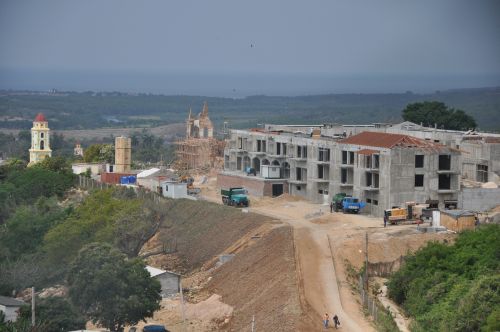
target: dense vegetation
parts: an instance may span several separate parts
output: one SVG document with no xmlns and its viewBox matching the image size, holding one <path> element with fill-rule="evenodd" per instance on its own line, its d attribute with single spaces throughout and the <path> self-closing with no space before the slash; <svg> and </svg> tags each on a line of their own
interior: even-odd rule
<svg viewBox="0 0 500 332">
<path fill-rule="evenodd" d="M 210 116 L 219 129 L 226 120 L 234 129 L 255 126 L 260 123 L 294 123 L 299 124 L 322 123 L 346 123 L 397 122 L 401 121 L 401 112 L 408 104 L 428 100 L 433 100 L 445 103 L 451 107 L 463 110 L 476 119 L 478 125 L 481 129 L 500 130 L 500 123 L 497 116 L 500 110 L 500 88 L 486 88 L 443 91 L 427 94 L 414 94 L 410 92 L 398 94 L 336 94 L 309 96 L 287 97 L 253 96 L 240 99 L 192 96 L 171 96 L 140 94 L 134 95 L 115 93 L 65 93 L 56 95 L 26 94 L 17 93 L 13 94 L 4 93 L 0 98 L 0 128 L 30 128 L 32 120 L 38 112 L 43 111 L 48 118 L 52 129 L 74 129 L 85 128 L 154 126 L 170 123 L 181 123 L 185 121 L 190 106 L 195 114 L 201 110 L 204 101 L 209 102 Z"/>
<path fill-rule="evenodd" d="M 82 329 L 82 320 L 94 319 L 113 329 L 118 329 L 126 322 L 132 323 L 156 310 L 158 300 L 157 287 L 144 269 L 144 263 L 136 258 L 141 247 L 161 226 L 165 213 L 161 204 L 139 199 L 134 191 L 122 188 L 94 191 L 88 194 L 70 189 L 74 182 L 67 160 L 60 157 L 46 159 L 42 162 L 29 168 L 22 162 L 14 160 L 0 167 L 0 200 L 1 208 L 0 233 L 0 294 L 10 296 L 32 286 L 39 289 L 56 284 L 65 284 L 69 281 L 70 290 L 78 285 L 89 285 L 94 282 L 93 293 L 89 295 L 77 290 L 80 297 L 41 299 L 39 331 L 54 331 Z M 113 280 L 117 282 L 115 289 L 107 286 L 98 287 L 102 280 L 92 280 L 89 276 L 80 274 L 86 264 L 95 268 L 91 275 L 105 275 L 110 278 L 109 271 L 99 272 L 99 266 L 91 262 L 86 262 L 87 257 L 83 248 L 98 248 L 103 257 L 109 254 L 115 265 L 112 270 L 121 275 Z M 87 300 L 100 293 L 107 294 L 107 299 L 113 299 L 112 304 L 105 302 L 108 318 L 114 315 L 115 321 L 102 322 L 101 318 L 89 312 L 79 300 L 87 295 Z M 29 314 L 22 313 L 20 320 L 14 324 L 0 322 L 0 331 L 25 331 L 29 325 Z M 150 303 L 139 311 L 138 304 Z M 106 310 L 99 310 L 100 314 L 106 314 Z"/>
<path fill-rule="evenodd" d="M 453 245 L 433 242 L 407 258 L 405 265 L 390 278 L 389 285 L 389 296 L 406 310 L 415 320 L 412 329 L 418 331 L 500 331 L 500 225 L 493 224 L 484 226 L 475 231 L 470 231 L 460 234 Z"/>
<path fill-rule="evenodd" d="M 403 119 L 406 121 L 410 121 L 418 124 L 422 124 L 427 127 L 437 126 L 439 128 L 453 130 L 464 130 L 464 131 L 476 128 L 477 124 L 473 117 L 460 110 L 449 108 L 443 103 L 434 101 L 433 102 L 425 101 L 426 102 L 421 102 L 409 104 L 403 111 Z"/>
</svg>

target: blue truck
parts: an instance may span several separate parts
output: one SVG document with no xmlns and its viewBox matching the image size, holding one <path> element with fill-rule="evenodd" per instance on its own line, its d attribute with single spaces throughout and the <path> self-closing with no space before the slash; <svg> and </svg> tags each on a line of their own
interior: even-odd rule
<svg viewBox="0 0 500 332">
<path fill-rule="evenodd" d="M 342 201 L 342 211 L 345 213 L 359 213 L 359 211 L 367 204 L 357 199 L 359 198 L 349 197 L 344 197 Z"/>
</svg>

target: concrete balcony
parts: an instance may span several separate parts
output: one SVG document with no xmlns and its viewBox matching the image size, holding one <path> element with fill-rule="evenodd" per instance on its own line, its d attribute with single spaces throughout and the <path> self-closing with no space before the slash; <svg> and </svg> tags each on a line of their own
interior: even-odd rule
<svg viewBox="0 0 500 332">
<path fill-rule="evenodd" d="M 460 174 L 460 172 L 455 170 L 438 170 L 437 173 L 440 174 Z"/>
<path fill-rule="evenodd" d="M 328 178 L 309 178 L 308 181 L 319 183 L 329 183 L 330 181 L 330 179 Z"/>
<path fill-rule="evenodd" d="M 341 164 L 340 167 L 343 168 L 354 168 L 354 164 Z"/>
<path fill-rule="evenodd" d="M 457 189 L 438 189 L 437 192 L 439 194 L 450 194 L 457 193 L 460 191 Z"/>
<path fill-rule="evenodd" d="M 303 185 L 307 184 L 307 180 L 300 180 L 292 179 L 288 179 L 288 182 L 291 184 L 298 184 Z"/>
<path fill-rule="evenodd" d="M 355 185 L 352 183 L 340 183 L 340 185 L 338 186 L 343 187 L 352 187 Z"/>
<path fill-rule="evenodd" d="M 369 186 L 364 186 L 366 187 L 362 187 L 362 190 L 366 191 L 373 192 L 379 191 L 380 188 L 379 187 Z"/>
</svg>

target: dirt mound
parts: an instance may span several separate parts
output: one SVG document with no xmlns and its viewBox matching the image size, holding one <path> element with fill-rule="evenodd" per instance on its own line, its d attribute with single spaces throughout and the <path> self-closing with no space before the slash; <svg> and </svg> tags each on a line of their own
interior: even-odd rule
<svg viewBox="0 0 500 332">
<path fill-rule="evenodd" d="M 231 316 L 233 309 L 231 306 L 221 302 L 221 296 L 214 294 L 204 301 L 194 304 L 188 304 L 186 311 L 186 318 L 191 319 L 196 319 L 200 320 L 209 321 L 216 319 L 224 319 Z"/>
<path fill-rule="evenodd" d="M 402 230 L 393 234 L 379 233 L 369 235 L 368 246 L 369 260 L 371 263 L 384 262 L 391 262 L 411 252 L 415 251 L 430 241 L 453 241 L 456 235 L 447 233 L 415 233 L 416 231 L 405 232 Z M 355 268 L 360 269 L 364 261 L 364 255 L 365 241 L 364 234 L 359 234 L 344 242 L 336 248 L 336 255 L 348 260 Z"/>
<path fill-rule="evenodd" d="M 292 231 L 290 227 L 284 226 L 273 230 L 266 236 L 262 238 L 253 245 L 246 248 L 242 251 L 231 261 L 225 264 L 215 271 L 212 280 L 208 283 L 207 290 L 211 293 L 221 294 L 223 302 L 231 305 L 234 309 L 233 316 L 225 329 L 233 331 L 244 331 L 250 329 L 252 316 L 255 315 L 256 326 L 259 330 L 274 331 L 286 331 L 309 330 L 306 319 L 301 310 L 298 293 Z"/>
</svg>

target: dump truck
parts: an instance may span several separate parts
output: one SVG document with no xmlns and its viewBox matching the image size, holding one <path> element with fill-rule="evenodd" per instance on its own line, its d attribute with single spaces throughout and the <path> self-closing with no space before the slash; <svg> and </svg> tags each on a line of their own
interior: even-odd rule
<svg viewBox="0 0 500 332">
<path fill-rule="evenodd" d="M 345 197 L 347 197 L 349 196 L 345 193 L 337 193 L 332 199 L 332 204 L 333 202 L 335 212 L 337 212 L 340 210 L 342 210 L 342 202 Z"/>
<path fill-rule="evenodd" d="M 247 196 L 247 191 L 245 188 L 239 187 L 233 187 L 226 189 L 222 188 L 221 191 L 222 201 L 224 205 L 235 206 L 239 206 L 248 207 L 249 205 L 249 200 Z"/>
<path fill-rule="evenodd" d="M 362 203 L 358 198 L 350 197 L 345 197 L 342 201 L 342 209 L 344 213 L 359 213 L 359 211 L 366 205 L 363 201 Z"/>
</svg>

